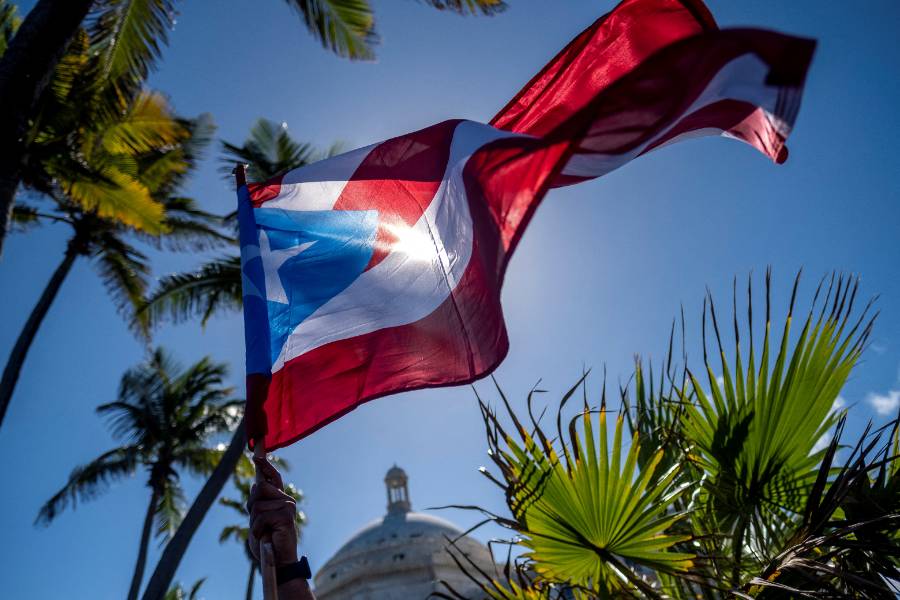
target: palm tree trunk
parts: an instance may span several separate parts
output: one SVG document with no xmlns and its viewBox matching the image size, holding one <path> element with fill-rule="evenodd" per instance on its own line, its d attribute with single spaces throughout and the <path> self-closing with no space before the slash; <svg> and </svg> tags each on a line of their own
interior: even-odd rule
<svg viewBox="0 0 900 600">
<path fill-rule="evenodd" d="M 78 251 L 74 243 L 70 242 L 61 263 L 54 272 L 19 335 L 7 361 L 0 383 L 0 427 L 1 427 L 28 351 L 42 322 L 78 255 Z"/>
<path fill-rule="evenodd" d="M 140 541 L 139 551 L 128 595 L 128 600 L 137 600 L 146 564 L 147 552 L 150 539 L 153 521 L 159 499 L 159 489 L 155 486 L 151 486 L 152 490 L 151 499 L 146 513 Z"/>
<path fill-rule="evenodd" d="M 250 570 L 248 578 L 246 593 L 246 600 L 253 600 L 253 592 L 256 570 L 256 563 L 251 560 L 250 563 Z"/>
<path fill-rule="evenodd" d="M 47 84 L 58 61 L 64 53 L 70 41 L 93 4 L 93 0 L 39 0 L 23 21 L 0 60 L 0 138 L 2 145 L 0 152 L 0 255 L 10 221 L 14 196 L 19 184 L 26 150 L 25 138 L 30 113 Z"/>
<path fill-rule="evenodd" d="M 233 473 L 246 444 L 245 427 L 243 419 L 236 430 L 228 447 L 214 470 L 194 501 L 176 532 L 165 548 L 142 596 L 142 600 L 162 600 L 186 551 L 191 540 L 209 509 Z"/>
</svg>

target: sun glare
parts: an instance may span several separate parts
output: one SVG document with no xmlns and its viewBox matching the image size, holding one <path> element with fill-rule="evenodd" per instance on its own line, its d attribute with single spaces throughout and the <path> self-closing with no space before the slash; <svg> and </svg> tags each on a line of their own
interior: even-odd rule
<svg viewBox="0 0 900 600">
<path fill-rule="evenodd" d="M 429 262 L 433 260 L 436 253 L 434 241 L 426 234 L 411 227 L 404 225 L 385 225 L 386 229 L 394 239 L 389 250 L 392 252 L 400 252 L 407 255 L 410 259 L 423 262 Z"/>
</svg>

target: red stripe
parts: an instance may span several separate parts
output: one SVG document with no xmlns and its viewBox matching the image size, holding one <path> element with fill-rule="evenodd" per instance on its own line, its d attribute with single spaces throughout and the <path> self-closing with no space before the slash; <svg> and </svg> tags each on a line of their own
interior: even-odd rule
<svg viewBox="0 0 900 600">
<path fill-rule="evenodd" d="M 700 0 L 625 0 L 611 12 L 598 20 L 584 31 L 543 68 L 491 121 L 491 125 L 502 129 L 539 136 L 545 135 L 587 104 L 591 99 L 638 66 L 654 52 L 680 39 L 717 28 L 713 17 Z"/>
<path fill-rule="evenodd" d="M 247 184 L 250 200 L 252 205 L 257 208 L 264 203 L 277 197 L 280 193 L 284 174 L 269 179 L 265 182 Z"/>
<path fill-rule="evenodd" d="M 387 226 L 413 226 L 420 218 L 432 200 L 441 183 L 447 165 L 453 133 L 460 120 L 450 120 L 421 130 L 385 141 L 372 150 L 358 167 L 346 185 L 334 206 L 334 210 L 377 210 L 381 219 L 376 239 L 375 251 L 367 269 L 374 267 L 390 252 L 390 246 L 395 240 Z"/>
<path fill-rule="evenodd" d="M 752 104 L 736 100 L 722 100 L 699 109 L 680 120 L 676 126 L 640 153 L 645 154 L 665 144 L 680 135 L 704 128 L 715 128 L 729 133 L 758 149 L 762 153 L 779 162 L 784 162 L 778 159 L 787 153 L 784 147 L 784 138 L 770 122 L 764 111 Z"/>
<path fill-rule="evenodd" d="M 619 81 L 606 92 L 595 98 L 582 114 L 577 115 L 552 135 L 570 139 L 582 138 L 577 147 L 577 153 L 622 154 L 631 151 L 652 139 L 672 123 L 674 117 L 685 112 L 727 63 L 742 55 L 755 54 L 774 68 L 797 53 L 810 57 L 814 45 L 811 41 L 758 30 L 726 30 L 694 37 L 675 44 L 650 58 L 642 67 Z M 787 85 L 801 87 L 805 71 L 794 75 Z"/>
</svg>

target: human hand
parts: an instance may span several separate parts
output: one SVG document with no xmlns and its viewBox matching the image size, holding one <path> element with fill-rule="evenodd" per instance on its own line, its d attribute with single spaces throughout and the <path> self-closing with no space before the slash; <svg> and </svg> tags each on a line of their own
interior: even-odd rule
<svg viewBox="0 0 900 600">
<path fill-rule="evenodd" d="M 295 523 L 296 511 L 296 502 L 285 491 L 280 473 L 269 461 L 261 457 L 253 457 L 257 471 L 261 476 L 261 480 L 252 487 L 247 506 L 250 517 L 250 530 L 248 542 L 249 549 L 255 558 L 259 561 L 259 544 L 261 539 L 271 539 L 276 566 L 280 566 L 297 562 L 297 531 Z"/>
</svg>

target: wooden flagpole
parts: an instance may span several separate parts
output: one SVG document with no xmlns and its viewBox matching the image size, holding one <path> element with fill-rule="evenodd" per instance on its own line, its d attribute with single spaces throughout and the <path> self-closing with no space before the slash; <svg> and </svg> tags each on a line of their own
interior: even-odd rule
<svg viewBox="0 0 900 600">
<path fill-rule="evenodd" d="M 259 568 L 263 583 L 263 592 L 264 600 L 278 600 L 277 584 L 274 553 L 271 540 L 263 537 L 260 541 L 260 546 L 258 551 L 260 562 Z M 246 177 L 246 165 L 238 163 L 233 170 L 237 190 L 247 184 Z M 254 457 L 265 461 L 266 457 L 264 438 L 256 438 L 254 442 Z M 255 480 L 258 485 L 264 480 L 260 471 L 256 468 Z"/>
</svg>

